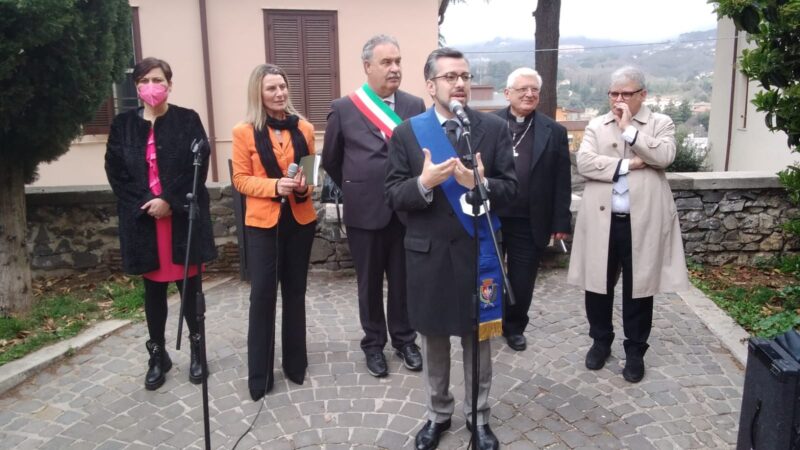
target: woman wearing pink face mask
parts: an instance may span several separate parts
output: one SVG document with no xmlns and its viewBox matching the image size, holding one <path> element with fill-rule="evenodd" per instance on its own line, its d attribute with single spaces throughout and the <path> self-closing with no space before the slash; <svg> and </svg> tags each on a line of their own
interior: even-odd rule
<svg viewBox="0 0 800 450">
<path fill-rule="evenodd" d="M 194 172 L 192 146 L 195 141 L 206 142 L 206 134 L 199 117 L 195 111 L 167 103 L 167 98 L 172 87 L 172 72 L 168 62 L 154 58 L 145 58 L 134 67 L 133 75 L 142 107 L 119 114 L 114 119 L 108 139 L 105 166 L 109 182 L 117 198 L 121 255 L 125 273 L 143 275 L 145 288 L 144 303 L 149 336 L 146 346 L 150 356 L 144 387 L 151 391 L 163 385 L 166 373 L 172 368 L 172 362 L 165 348 L 165 328 L 167 316 L 167 286 L 174 281 L 181 292 L 188 231 L 188 215 L 184 208 L 187 193 L 191 193 Z M 199 216 L 193 237 L 200 240 L 200 255 L 192 254 L 184 308 L 185 317 L 190 334 L 190 350 L 189 380 L 196 384 L 202 382 L 203 374 L 199 359 L 199 338 L 195 304 L 198 276 L 196 265 L 198 261 L 208 262 L 216 257 L 209 210 L 209 196 L 205 187 L 209 150 L 207 145 L 201 147 L 203 161 L 198 192 Z"/>
</svg>

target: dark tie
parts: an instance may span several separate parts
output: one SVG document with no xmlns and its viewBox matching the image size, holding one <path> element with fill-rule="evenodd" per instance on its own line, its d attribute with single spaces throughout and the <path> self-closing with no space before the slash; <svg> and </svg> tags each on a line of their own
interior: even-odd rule
<svg viewBox="0 0 800 450">
<path fill-rule="evenodd" d="M 447 120 L 444 125 L 448 139 L 452 145 L 454 149 L 458 150 L 458 135 L 459 125 L 456 121 L 452 120 Z"/>
</svg>

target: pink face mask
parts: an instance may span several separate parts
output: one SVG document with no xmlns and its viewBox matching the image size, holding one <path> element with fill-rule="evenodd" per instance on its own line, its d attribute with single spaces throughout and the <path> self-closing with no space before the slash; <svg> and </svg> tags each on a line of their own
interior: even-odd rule
<svg viewBox="0 0 800 450">
<path fill-rule="evenodd" d="M 148 83 L 138 85 L 138 95 L 141 100 L 152 107 L 156 106 L 164 102 L 168 96 L 168 87 L 162 84 L 156 83 Z"/>
</svg>

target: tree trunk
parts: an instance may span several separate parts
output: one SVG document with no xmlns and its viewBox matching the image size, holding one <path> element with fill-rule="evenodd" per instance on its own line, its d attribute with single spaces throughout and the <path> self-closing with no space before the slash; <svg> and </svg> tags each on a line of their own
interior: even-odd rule
<svg viewBox="0 0 800 450">
<path fill-rule="evenodd" d="M 535 67 L 543 79 L 540 94 L 540 100 L 537 111 L 555 119 L 557 104 L 557 85 L 558 51 L 560 33 L 559 29 L 561 0 L 539 0 L 534 15 L 536 24 L 535 39 Z"/>
<path fill-rule="evenodd" d="M 31 290 L 31 275 L 28 251 L 26 243 L 26 214 L 23 169 L 22 165 L 13 161 L 0 161 L 0 314 L 0 318 L 6 316 L 13 312 L 22 312 L 29 309 L 32 301 Z"/>
</svg>

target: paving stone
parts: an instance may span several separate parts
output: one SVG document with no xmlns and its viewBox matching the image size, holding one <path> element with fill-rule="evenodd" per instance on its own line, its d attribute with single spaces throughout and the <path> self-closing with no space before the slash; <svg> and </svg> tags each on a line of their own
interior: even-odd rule
<svg viewBox="0 0 800 450">
<path fill-rule="evenodd" d="M 729 448 L 735 444 L 744 372 L 677 294 L 657 295 L 645 380 L 634 385 L 621 378 L 625 352 L 619 339 L 604 370 L 587 371 L 583 360 L 592 340 L 587 336 L 582 291 L 565 283 L 566 270 L 541 270 L 537 283 L 526 352 L 514 352 L 500 338 L 492 342 L 494 380 L 490 396 L 492 429 L 507 449 L 616 449 Z M 304 385 L 288 383 L 280 369 L 280 356 L 276 357 L 275 386 L 262 402 L 251 402 L 247 388 L 246 324 L 248 319 L 249 284 L 232 280 L 209 291 L 207 316 L 209 367 L 209 395 L 213 447 L 230 448 L 255 419 L 254 428 L 242 438 L 239 448 L 272 449 L 403 449 L 411 447 L 415 435 L 427 418 L 425 388 L 420 373 L 407 371 L 387 347 L 386 352 L 390 376 L 379 379 L 367 374 L 360 342 L 363 333 L 358 320 L 355 277 L 312 272 L 309 277 L 307 300 L 308 373 Z M 141 385 L 147 363 L 145 323 L 135 323 L 31 378 L 17 389 L 0 396 L 0 434 L 3 448 L 169 449 L 204 448 L 201 389 L 187 381 L 188 350 L 174 351 L 175 322 L 167 321 L 167 345 L 175 364 L 163 388 L 146 392 Z M 451 378 L 456 403 L 452 429 L 444 434 L 439 448 L 445 450 L 466 448 L 469 437 L 462 414 L 464 390 L 460 343 L 453 339 Z M 613 312 L 613 322 L 621 327 L 621 309 L 618 301 Z M 275 355 L 282 354 L 278 338 Z M 169 304 L 174 317 L 177 302 Z"/>
</svg>

